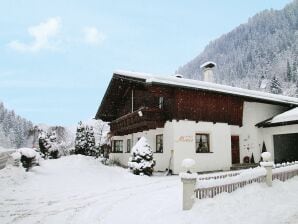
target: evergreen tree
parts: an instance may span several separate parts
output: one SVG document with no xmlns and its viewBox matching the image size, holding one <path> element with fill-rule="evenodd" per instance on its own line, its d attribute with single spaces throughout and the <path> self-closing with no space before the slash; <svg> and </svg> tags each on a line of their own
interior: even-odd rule
<svg viewBox="0 0 298 224">
<path fill-rule="evenodd" d="M 252 155 L 250 159 L 250 163 L 254 164 L 255 162 L 254 156 L 252 152 Z"/>
<path fill-rule="evenodd" d="M 50 158 L 55 159 L 57 159 L 59 156 L 59 145 L 57 141 L 57 138 L 56 131 L 52 131 L 48 138 L 49 138 L 51 147 L 49 148 L 49 152 Z"/>
<path fill-rule="evenodd" d="M 271 81 L 270 85 L 270 89 L 271 93 L 277 94 L 281 94 L 282 92 L 281 85 L 277 78 L 274 76 Z"/>
<path fill-rule="evenodd" d="M 130 169 L 134 174 L 139 175 L 146 175 L 151 176 L 153 172 L 153 169 L 155 165 L 155 161 L 153 159 L 153 152 L 146 138 L 142 137 L 136 144 L 132 149 L 132 154 L 129 160 L 128 165 Z"/>
<path fill-rule="evenodd" d="M 87 144 L 87 155 L 95 156 L 97 155 L 97 151 L 95 145 L 95 140 L 93 127 L 91 125 L 90 127 L 86 126 L 86 130 Z"/>
<path fill-rule="evenodd" d="M 85 127 L 82 123 L 81 120 L 78 124 L 76 133 L 75 146 L 75 153 L 77 154 L 81 154 L 86 155 L 87 143 L 86 132 Z"/>
<path fill-rule="evenodd" d="M 39 134 L 38 138 L 40 151 L 45 159 L 46 158 L 49 156 L 49 150 L 51 147 L 50 141 L 48 137 L 47 133 L 42 130 L 39 130 Z"/>
<path fill-rule="evenodd" d="M 287 61 L 287 72 L 286 70 L 287 77 L 287 81 L 290 82 L 291 82 L 293 77 L 292 78 L 292 73 L 289 61 Z"/>
<path fill-rule="evenodd" d="M 4 106 L 2 102 L 0 102 L 0 146 L 10 148 L 18 148 L 26 146 L 26 143 L 28 135 L 30 131 L 33 127 L 32 123 L 22 118 L 14 113 L 14 111 L 7 110 Z"/>
</svg>

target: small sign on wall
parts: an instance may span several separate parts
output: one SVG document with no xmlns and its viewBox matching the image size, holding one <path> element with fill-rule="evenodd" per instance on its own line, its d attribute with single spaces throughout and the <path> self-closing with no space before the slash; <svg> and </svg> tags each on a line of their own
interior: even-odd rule
<svg viewBox="0 0 298 224">
<path fill-rule="evenodd" d="M 178 142 L 185 142 L 183 143 L 187 142 L 185 143 L 189 142 L 193 142 L 194 141 L 194 137 L 192 136 L 182 136 L 178 137 L 179 138 L 175 141 Z"/>
</svg>

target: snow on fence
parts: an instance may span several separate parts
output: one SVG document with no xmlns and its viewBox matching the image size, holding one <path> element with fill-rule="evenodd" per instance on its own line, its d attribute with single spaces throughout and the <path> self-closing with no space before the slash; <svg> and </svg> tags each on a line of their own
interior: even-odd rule
<svg viewBox="0 0 298 224">
<path fill-rule="evenodd" d="M 298 176 L 298 161 L 297 161 L 290 163 L 276 164 L 274 165 L 272 173 L 272 180 L 273 180 L 277 179 L 281 181 L 285 181 L 289 179 L 295 177 L 293 176 Z"/>
<path fill-rule="evenodd" d="M 189 165 L 185 166 L 184 161 L 182 164 L 187 171 L 184 173 L 180 173 L 181 180 L 183 185 L 183 195 L 182 206 L 183 210 L 190 210 L 194 202 L 195 198 L 201 199 L 206 198 L 212 198 L 217 195 L 224 192 L 231 193 L 239 188 L 243 188 L 247 185 L 254 183 L 260 183 L 265 182 L 268 187 L 272 187 L 272 181 L 276 179 L 281 181 L 285 181 L 295 176 L 298 176 L 298 161 L 290 163 L 276 164 L 270 161 L 271 154 L 265 151 L 262 155 L 264 162 L 260 163 L 261 167 L 257 167 L 252 169 L 230 172 L 211 174 L 198 175 L 190 172 L 191 166 Z M 191 159 L 186 159 L 185 163 L 189 161 Z"/>
<path fill-rule="evenodd" d="M 199 175 L 198 180 L 204 180 L 219 179 L 223 179 L 223 178 L 235 176 L 240 175 L 241 171 L 228 171 L 230 172 L 215 173 L 211 174 L 207 174 Z"/>
<path fill-rule="evenodd" d="M 251 169 L 230 173 L 228 172 L 221 175 L 220 174 L 211 176 L 205 176 L 201 177 L 200 174 L 197 179 L 197 183 L 195 191 L 196 198 L 200 199 L 207 198 L 212 198 L 217 195 L 224 192 L 230 193 L 238 189 L 238 188 L 242 188 L 249 184 L 265 182 L 266 180 L 266 170 L 262 167 L 256 167 L 258 168 Z M 274 164 L 272 172 L 272 180 L 277 179 L 281 181 L 285 181 L 295 176 L 298 176 L 298 162 L 296 162 L 281 164 Z"/>
<path fill-rule="evenodd" d="M 212 179 L 203 179 L 199 177 L 197 178 L 198 182 L 195 191 L 196 198 L 200 199 L 207 198 L 212 198 L 217 195 L 224 192 L 230 193 L 249 184 L 256 183 L 264 182 L 266 178 L 266 172 L 264 168 L 259 167 L 252 169 L 246 170 L 229 174 L 229 173 L 222 175 L 216 176 Z"/>
</svg>

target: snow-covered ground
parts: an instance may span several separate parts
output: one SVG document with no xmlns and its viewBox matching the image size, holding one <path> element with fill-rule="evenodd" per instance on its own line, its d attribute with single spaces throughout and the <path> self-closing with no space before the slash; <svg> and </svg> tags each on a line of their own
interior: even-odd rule
<svg viewBox="0 0 298 224">
<path fill-rule="evenodd" d="M 253 184 L 230 194 L 224 193 L 212 199 L 205 199 L 196 202 L 192 210 L 188 211 L 181 211 L 181 184 L 178 176 L 165 177 L 161 176 L 148 177 L 144 176 L 134 176 L 124 169 L 116 167 L 108 167 L 101 164 L 95 159 L 82 156 L 70 156 L 59 159 L 43 161 L 42 166 L 33 168 L 32 172 L 25 173 L 21 168 L 10 167 L 0 170 L 0 223 L 27 224 L 41 223 L 43 224 L 86 223 L 90 224 L 97 223 L 121 224 L 130 223 L 136 224 L 141 223 L 159 224 L 164 223 L 176 224 L 197 223 L 276 223 L 298 223 L 298 176 L 284 183 L 275 180 L 271 189 L 264 184 Z"/>
</svg>

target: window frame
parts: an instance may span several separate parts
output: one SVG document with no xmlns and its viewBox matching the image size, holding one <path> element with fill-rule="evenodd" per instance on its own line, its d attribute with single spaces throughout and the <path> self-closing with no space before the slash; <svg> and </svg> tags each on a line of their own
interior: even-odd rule
<svg viewBox="0 0 298 224">
<path fill-rule="evenodd" d="M 126 153 L 131 153 L 132 145 L 132 139 L 127 139 L 126 144 Z"/>
<path fill-rule="evenodd" d="M 210 133 L 196 133 L 195 136 L 195 153 L 212 153 L 210 145 L 210 135 L 211 137 Z M 198 135 L 202 136 L 206 136 L 207 138 L 207 143 L 208 151 L 199 151 L 197 148 L 198 143 L 197 142 L 197 137 Z"/>
<path fill-rule="evenodd" d="M 159 102 L 158 107 L 159 109 L 163 109 L 164 107 L 164 97 L 163 96 L 159 96 Z"/>
<path fill-rule="evenodd" d="M 113 140 L 113 153 L 123 153 L 123 140 Z M 117 150 L 115 149 L 119 147 L 116 147 L 116 142 L 122 143 L 119 145 L 119 146 L 121 150 L 122 151 L 118 150 L 120 151 L 115 151 Z"/>
<path fill-rule="evenodd" d="M 164 149 L 163 134 L 159 134 L 157 135 L 156 136 L 156 144 L 155 153 L 163 153 Z M 161 150 L 158 150 L 158 145 L 161 143 L 158 141 L 158 137 L 159 139 L 161 136 L 161 140 L 162 148 Z"/>
</svg>

